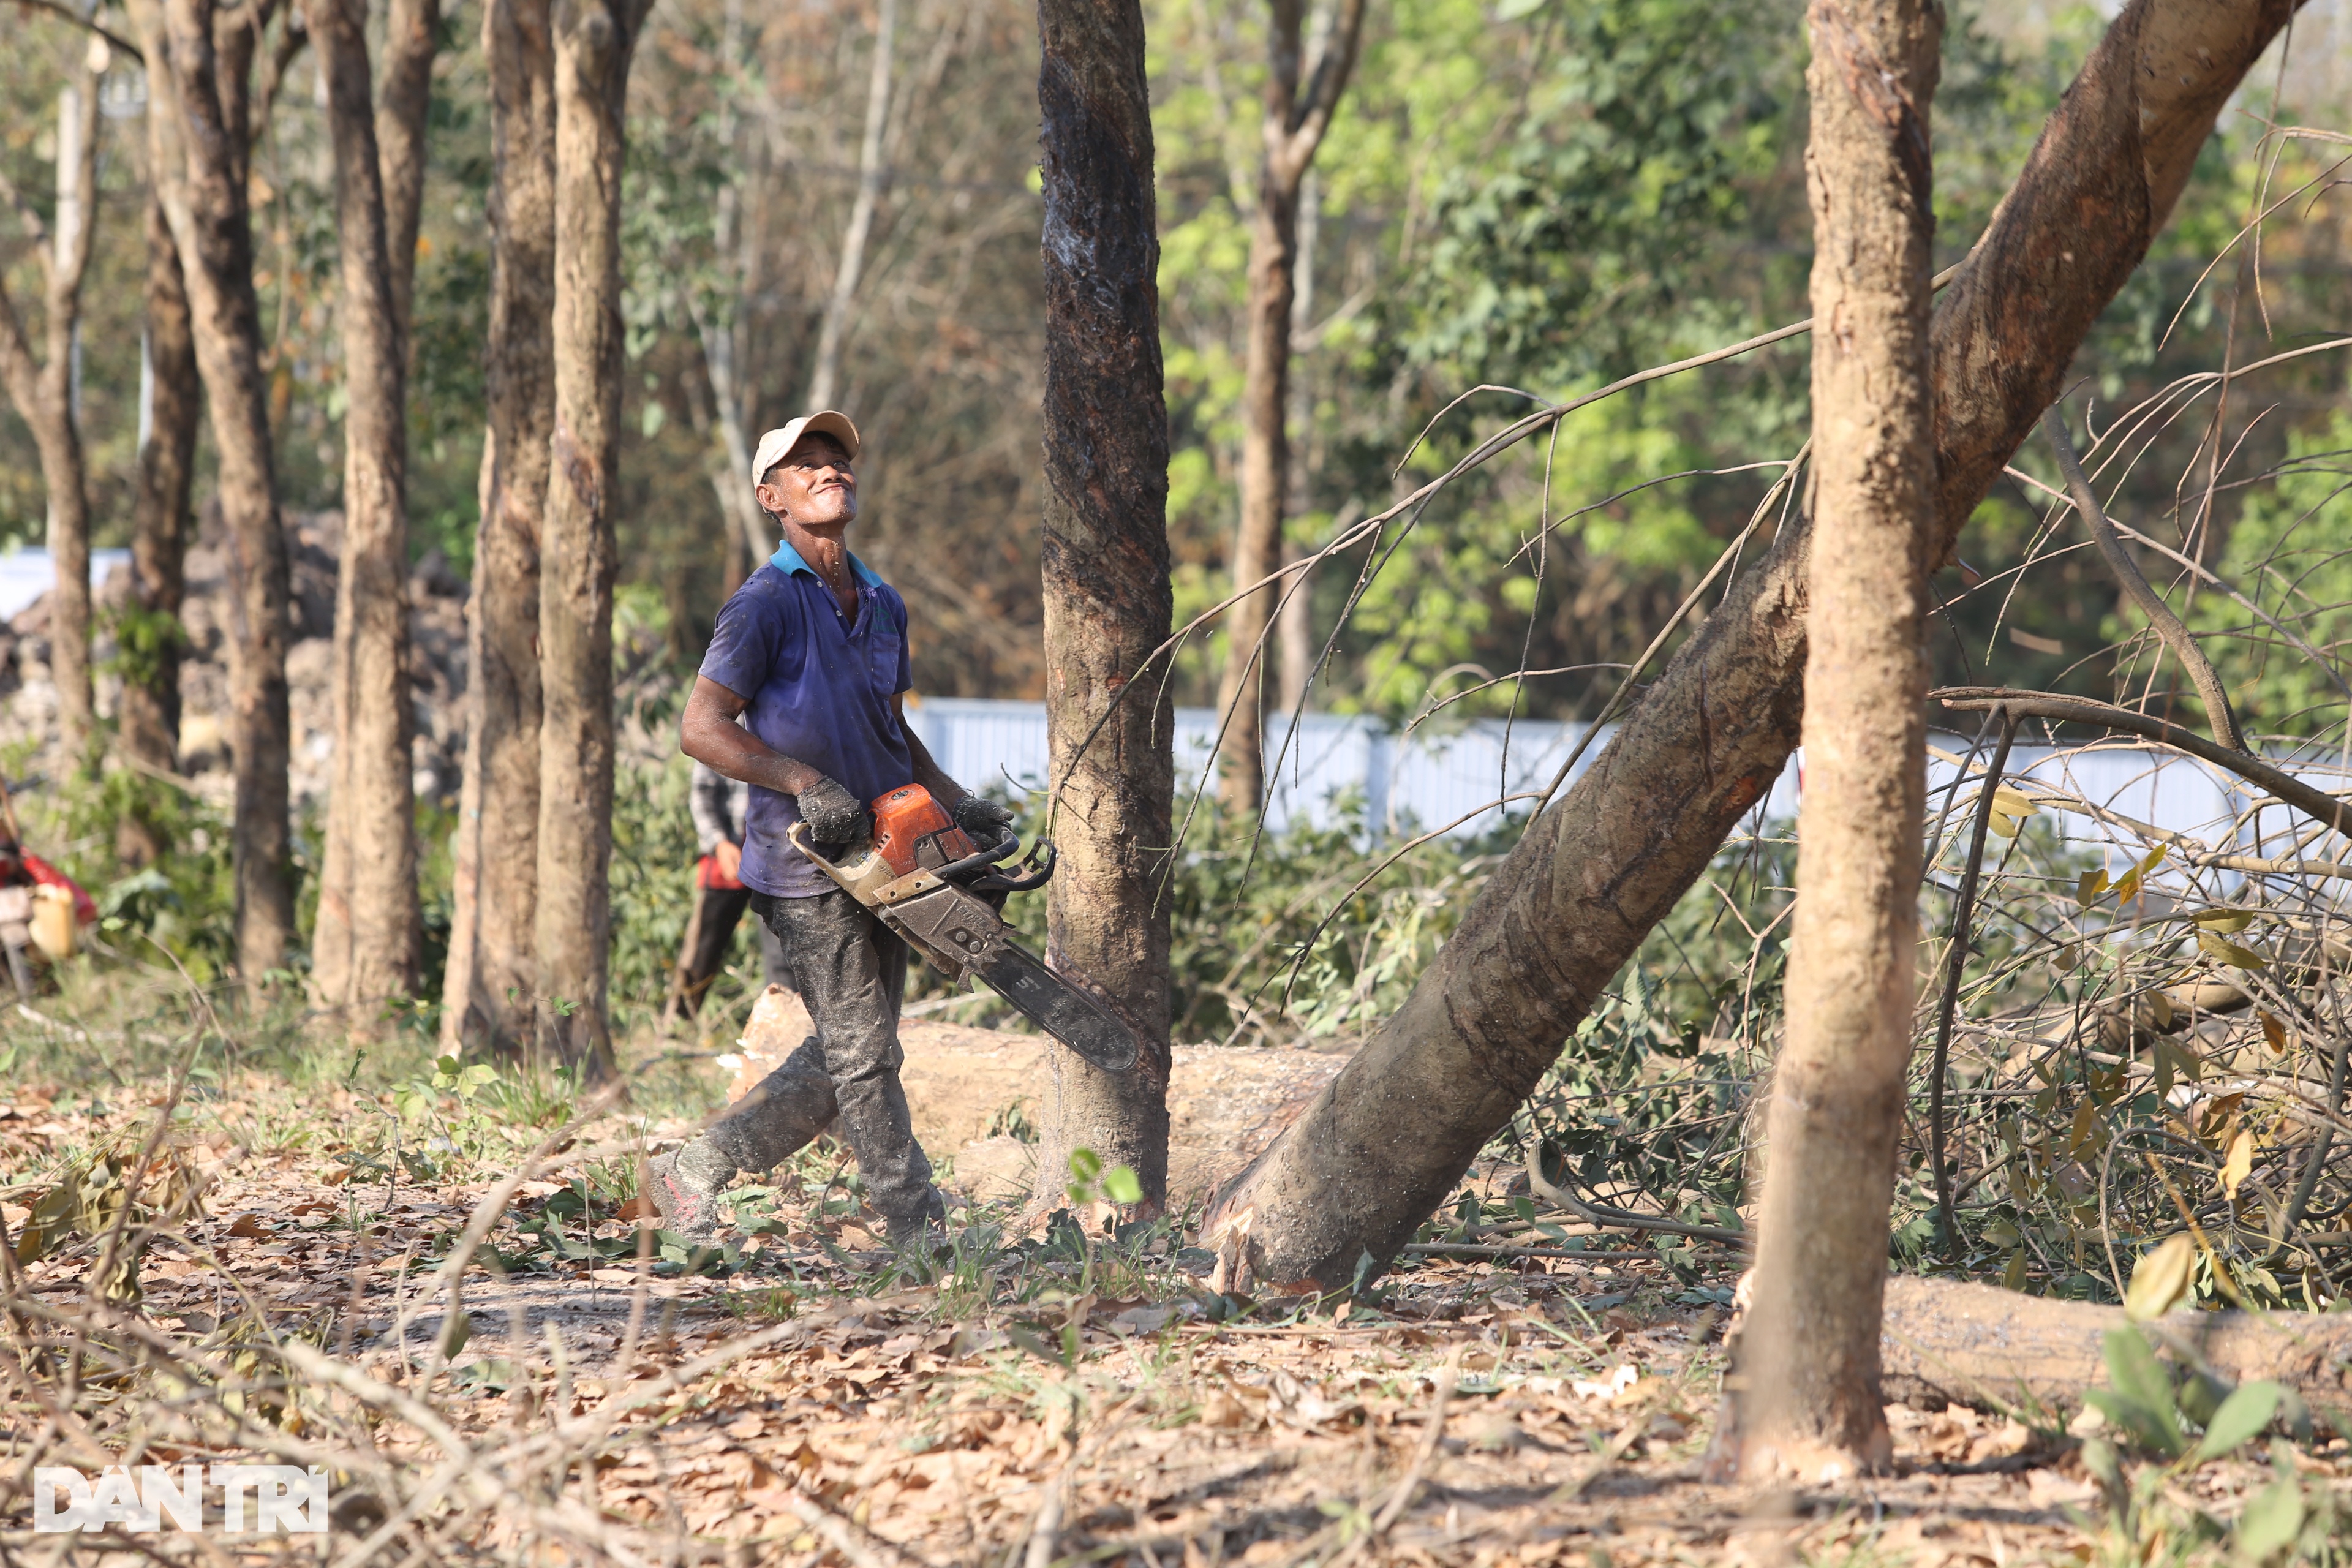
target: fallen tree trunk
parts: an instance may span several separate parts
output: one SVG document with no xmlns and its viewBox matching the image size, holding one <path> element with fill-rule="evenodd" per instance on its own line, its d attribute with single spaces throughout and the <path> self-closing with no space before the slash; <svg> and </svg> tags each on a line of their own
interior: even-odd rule
<svg viewBox="0 0 2352 1568">
<path fill-rule="evenodd" d="M 1885 1398 L 1927 1410 L 1958 1404 L 1989 1411 L 2035 1405 L 2063 1414 L 2080 1407 L 2084 1391 L 2109 1382 L 2102 1354 L 2105 1335 L 2128 1322 L 2120 1308 L 2026 1296 L 1989 1285 L 1900 1276 L 1887 1281 L 1880 1350 Z M 2299 1394 L 2316 1415 L 2344 1431 L 2352 1413 L 2352 1317 L 2285 1312 L 2259 1317 L 2246 1312 L 2179 1310 L 2150 1325 L 2158 1342 L 2184 1365 L 2202 1364 L 2231 1384 L 2273 1378 Z"/>
<path fill-rule="evenodd" d="M 1673 659 L 1583 778 L 1530 826 L 1402 1006 L 1315 1103 L 1210 1210 L 1207 1233 L 1224 1258 L 1223 1285 L 1345 1287 L 1365 1257 L 1385 1265 L 1538 1084 L 1569 1035 L 1653 926 L 1696 881 L 1729 830 L 1777 777 L 1798 742 L 1804 659 L 1808 525 L 1785 527 L 1768 555 Z M 2076 346 L 2138 263 L 2175 202 L 2225 100 L 2295 8 L 2296 0 L 2133 0 L 2085 63 L 1979 243 L 1941 300 L 1932 325 L 1939 510 L 1932 562 L 1949 559 L 1962 525 L 2054 396 Z"/>
</svg>

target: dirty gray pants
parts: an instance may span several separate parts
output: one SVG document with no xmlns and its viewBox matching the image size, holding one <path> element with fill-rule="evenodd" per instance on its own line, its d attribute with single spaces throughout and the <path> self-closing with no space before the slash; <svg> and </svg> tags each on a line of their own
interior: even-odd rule
<svg viewBox="0 0 2352 1568">
<path fill-rule="evenodd" d="M 897 1030 L 910 950 L 844 891 L 832 890 L 813 897 L 778 898 L 754 892 L 751 906 L 778 939 L 792 967 L 816 1032 L 707 1131 L 712 1144 L 740 1170 L 768 1172 L 838 1119 L 865 1182 L 868 1198 L 894 1236 L 944 1217 L 944 1204 L 932 1181 L 932 1167 L 915 1137 L 899 1071 L 904 1058 Z"/>
</svg>

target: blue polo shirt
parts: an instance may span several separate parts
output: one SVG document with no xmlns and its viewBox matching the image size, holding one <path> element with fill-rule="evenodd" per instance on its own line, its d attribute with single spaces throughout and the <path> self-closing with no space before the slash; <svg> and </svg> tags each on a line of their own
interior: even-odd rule
<svg viewBox="0 0 2352 1568">
<path fill-rule="evenodd" d="M 856 622 L 845 619 L 835 593 L 787 542 L 723 606 L 699 673 L 748 700 L 748 728 L 768 747 L 833 777 L 861 801 L 869 801 L 915 780 L 908 738 L 894 710 L 894 698 L 911 685 L 904 599 L 853 554 L 849 559 L 859 586 Z M 751 789 L 740 878 L 747 888 L 778 897 L 813 897 L 835 886 L 790 844 L 787 829 L 801 818 L 795 797 L 754 785 Z"/>
</svg>

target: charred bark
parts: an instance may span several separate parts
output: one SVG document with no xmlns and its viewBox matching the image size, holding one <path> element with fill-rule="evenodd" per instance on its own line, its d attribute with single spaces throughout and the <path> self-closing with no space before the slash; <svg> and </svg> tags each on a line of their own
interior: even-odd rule
<svg viewBox="0 0 2352 1568">
<path fill-rule="evenodd" d="M 1717 1437 L 1719 1461 L 1752 1477 L 1818 1479 L 1884 1470 L 1892 1450 L 1879 1392 L 1878 1325 L 1912 1017 L 1925 784 L 1926 594 L 1935 484 L 1929 332 L 1934 222 L 1928 133 L 1943 18 L 1934 0 L 1813 0 L 1810 12 L 1808 187 L 1815 237 L 1811 384 L 1813 547 L 1807 587 L 1813 619 L 1805 669 L 1802 732 L 1809 743 L 1783 1045 L 1771 1079 L 1753 1304 Z"/>
<path fill-rule="evenodd" d="M 1159 334 L 1154 156 L 1139 0 L 1041 0 L 1044 239 L 1046 317 L 1042 564 L 1050 760 L 1061 867 L 1049 893 L 1049 949 L 1055 966 L 1106 995 L 1136 1027 L 1144 1050 L 1129 1073 L 1106 1074 L 1058 1044 L 1049 1048 L 1054 1088 L 1037 1166 L 1040 1203 L 1055 1202 L 1070 1151 L 1083 1146 L 1137 1173 L 1151 1212 L 1165 1201 L 1168 1129 L 1170 915 L 1163 894 L 1172 834 L 1172 710 L 1159 691 L 1162 672 L 1146 664 L 1169 634 L 1173 612 L 1165 515 L 1169 447 Z"/>
<path fill-rule="evenodd" d="M 1798 521 L 1675 655 L 1586 774 L 1533 823 L 1401 1007 L 1305 1116 L 1213 1206 L 1209 1220 L 1238 1270 L 1262 1280 L 1347 1287 L 1364 1256 L 1384 1266 L 1537 1085 L 1573 1028 L 1649 930 L 1701 874 L 1724 837 L 1780 773 L 1799 736 L 1805 648 L 1810 526 Z M 2214 0 L 2133 0 L 2094 50 L 1978 247 L 1940 301 L 1932 321 L 1938 489 L 1932 562 L 1948 560 L 1967 518 L 2054 396 L 2076 345 L 2137 264 L 2177 197 L 2223 102 L 2294 10 L 2293 0 L 2237 6 Z"/>
<path fill-rule="evenodd" d="M 211 0 L 130 0 L 149 70 L 151 167 L 188 284 L 193 336 L 218 461 L 218 492 L 227 532 L 229 592 L 229 734 L 236 792 L 232 836 L 239 979 L 251 991 L 282 968 L 296 936 L 289 802 L 289 712 L 285 661 L 289 629 L 289 563 L 277 503 L 247 187 L 251 138 L 249 76 L 262 29 L 274 7 L 266 4 L 219 16 Z"/>
<path fill-rule="evenodd" d="M 539 543 L 553 428 L 554 58 L 550 0 L 491 0 L 484 14 L 484 53 L 489 79 L 495 175 L 488 207 L 493 264 L 485 381 L 488 424 L 479 482 L 479 511 L 467 628 L 467 736 L 454 854 L 452 935 L 443 996 L 443 1045 L 520 1052 L 533 1038 L 538 825 L 540 795 Z"/>
<path fill-rule="evenodd" d="M 611 508 L 616 489 L 623 339 L 620 314 L 620 199 L 628 69 L 649 0 L 558 0 L 553 9 L 555 140 L 552 371 L 555 415 L 543 519 L 539 627 L 542 709 L 536 922 L 537 1037 L 541 1047 L 595 1079 L 610 1077 L 614 1067 L 606 1012 L 614 733 L 611 616 L 618 552 Z"/>
<path fill-rule="evenodd" d="M 1263 708 L 1267 672 L 1267 636 L 1280 588 L 1252 588 L 1272 577 L 1282 563 L 1282 526 L 1289 483 L 1289 380 L 1299 243 L 1300 191 L 1352 68 L 1360 36 L 1365 0 L 1345 0 L 1330 37 L 1301 91 L 1303 0 L 1270 0 L 1269 67 L 1262 119 L 1263 154 L 1248 270 L 1241 508 L 1233 561 L 1235 603 L 1227 614 L 1228 656 L 1220 695 L 1226 723 L 1221 745 L 1222 793 L 1228 805 L 1256 812 L 1264 797 Z"/>
<path fill-rule="evenodd" d="M 390 156 L 379 155 L 363 0 L 309 0 L 310 32 L 324 72 L 336 181 L 339 247 L 339 310 L 346 393 L 343 525 L 330 678 L 335 738 L 312 960 L 311 990 L 318 1005 L 347 1012 L 354 1028 L 372 1033 L 381 1002 L 415 991 L 421 943 L 412 776 L 413 705 L 408 689 L 407 522 L 405 512 L 406 323 L 393 283 Z M 419 118 L 397 143 L 406 158 L 421 157 L 425 95 L 417 90 L 405 106 Z M 401 168 L 397 184 L 413 203 L 421 187 L 421 170 Z M 415 218 L 406 224 L 413 256 Z"/>
<path fill-rule="evenodd" d="M 140 629 L 141 658 L 128 662 L 118 706 L 118 737 L 128 753 L 157 770 L 175 770 L 181 710 L 179 694 L 180 634 L 176 620 L 182 607 L 194 452 L 202 405 L 186 287 L 176 247 L 159 203 L 150 201 L 146 221 L 145 308 L 150 393 L 148 442 L 139 456 L 132 540 L 133 595 L 139 613 L 150 623 Z"/>
</svg>

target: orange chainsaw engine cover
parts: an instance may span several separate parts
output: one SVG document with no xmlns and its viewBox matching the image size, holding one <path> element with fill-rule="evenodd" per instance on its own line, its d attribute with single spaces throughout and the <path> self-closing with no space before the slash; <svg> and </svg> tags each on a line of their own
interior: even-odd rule
<svg viewBox="0 0 2352 1568">
<path fill-rule="evenodd" d="M 897 876 L 907 876 L 920 868 L 936 869 L 975 854 L 976 846 L 922 786 L 909 784 L 871 802 L 874 823 L 874 847 Z"/>
</svg>

